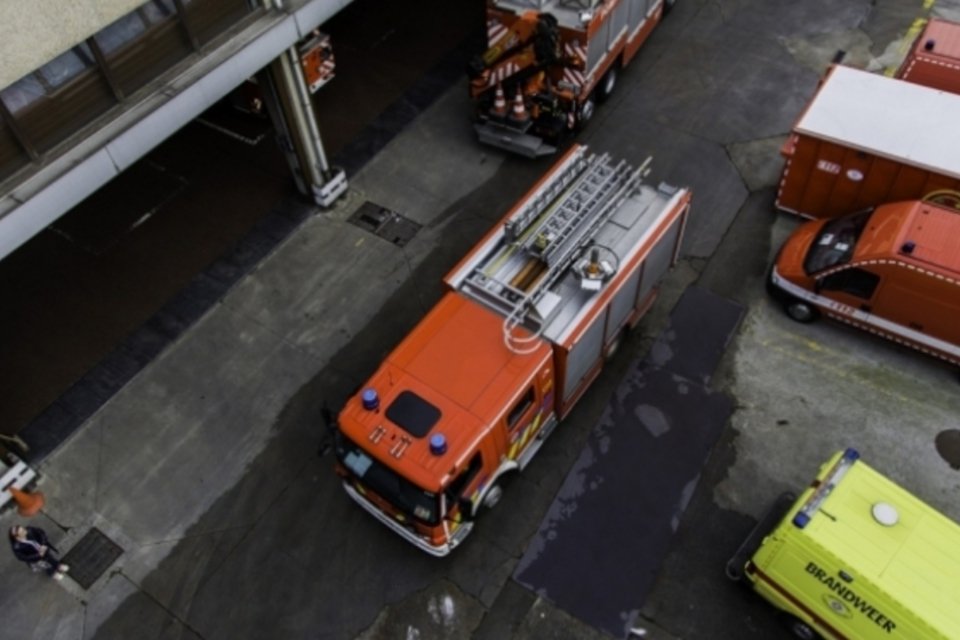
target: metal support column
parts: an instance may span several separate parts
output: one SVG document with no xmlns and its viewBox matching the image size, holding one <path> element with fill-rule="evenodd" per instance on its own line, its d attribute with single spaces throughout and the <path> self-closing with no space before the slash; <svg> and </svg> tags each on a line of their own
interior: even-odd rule
<svg viewBox="0 0 960 640">
<path fill-rule="evenodd" d="M 304 194 L 310 196 L 322 207 L 330 207 L 346 190 L 348 185 L 344 171 L 329 165 L 323 145 L 310 94 L 300 63 L 300 57 L 296 46 L 292 46 L 267 67 L 261 76 L 269 75 L 269 82 L 261 82 L 264 87 L 264 94 L 274 93 L 274 96 L 265 95 L 265 103 L 275 123 L 291 167 L 295 174 L 298 187 Z M 280 8 L 281 0 L 272 0 L 273 4 Z M 271 0 L 265 0 L 267 4 L 271 4 Z"/>
</svg>

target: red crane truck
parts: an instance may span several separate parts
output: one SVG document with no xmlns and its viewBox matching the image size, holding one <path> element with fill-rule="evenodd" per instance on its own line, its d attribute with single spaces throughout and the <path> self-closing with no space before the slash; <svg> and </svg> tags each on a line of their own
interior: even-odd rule
<svg viewBox="0 0 960 640">
<path fill-rule="evenodd" d="M 477 122 L 475 126 L 481 142 L 532 157 L 553 153 L 559 140 L 591 119 L 596 103 L 609 97 L 616 85 L 620 69 L 631 61 L 661 19 L 673 6 L 676 0 L 487 0 L 488 49 L 469 64 L 470 94 L 476 104 Z"/>
</svg>

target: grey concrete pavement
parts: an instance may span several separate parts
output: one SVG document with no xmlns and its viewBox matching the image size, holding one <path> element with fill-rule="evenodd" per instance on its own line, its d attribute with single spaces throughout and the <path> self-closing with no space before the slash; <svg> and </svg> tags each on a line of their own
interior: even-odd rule
<svg viewBox="0 0 960 640">
<path fill-rule="evenodd" d="M 581 140 L 634 163 L 654 154 L 653 179 L 693 186 L 695 202 L 683 257 L 653 311 L 590 392 L 464 547 L 441 561 L 417 552 L 350 503 L 333 477 L 331 458 L 317 453 L 325 437 L 322 406 L 336 408 L 440 295 L 440 278 L 551 163 L 510 157 L 475 144 L 464 87 L 456 85 L 352 178 L 350 194 L 332 211 L 314 214 L 212 309 L 40 465 L 48 506 L 38 520 L 66 550 L 94 525 L 123 547 L 123 556 L 89 589 L 43 580 L 3 554 L 0 604 L 9 637 L 73 640 L 152 637 L 203 640 L 247 638 L 597 638 L 606 637 L 514 583 L 509 576 L 632 357 L 645 351 L 685 287 L 693 282 L 748 306 L 749 312 L 718 374 L 720 388 L 735 399 L 737 409 L 707 464 L 652 596 L 640 607 L 648 638 L 771 638 L 775 618 L 764 604 L 724 582 L 722 565 L 777 490 L 804 484 L 834 448 L 858 445 L 868 460 L 956 519 L 958 475 L 937 456 L 931 440 L 960 416 L 953 372 L 939 364 L 829 323 L 801 327 L 790 322 L 764 297 L 762 279 L 773 250 L 796 222 L 772 212 L 773 190 L 780 167 L 776 149 L 838 47 L 870 60 L 890 50 L 923 9 L 922 3 L 856 0 L 695 2 L 681 1 Z M 402 249 L 346 222 L 367 199 L 389 207 L 425 226 Z M 4 524 L 20 520 L 8 511 Z"/>
</svg>

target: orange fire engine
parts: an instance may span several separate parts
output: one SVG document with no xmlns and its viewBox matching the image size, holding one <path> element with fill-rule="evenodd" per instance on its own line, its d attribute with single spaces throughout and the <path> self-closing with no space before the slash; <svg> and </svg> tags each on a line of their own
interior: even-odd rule
<svg viewBox="0 0 960 640">
<path fill-rule="evenodd" d="M 620 69 L 631 61 L 660 20 L 673 6 L 676 0 L 487 0 L 488 49 L 469 64 L 470 94 L 477 106 L 477 132 L 481 142 L 532 157 L 553 153 L 558 140 L 587 123 L 593 115 L 595 103 L 604 101 L 614 90 Z"/>
<path fill-rule="evenodd" d="M 634 326 L 656 298 L 660 279 L 676 261 L 690 203 L 690 190 L 644 184 L 647 164 L 638 168 L 587 152 L 587 147 L 574 146 L 471 252 L 444 279 L 449 291 L 387 358 L 359 393 L 350 398 L 339 415 L 336 447 L 337 471 L 349 496 L 380 521 L 425 552 L 445 556 L 468 536 L 480 511 L 499 502 L 503 477 L 523 469 L 600 371 L 628 328 Z"/>
</svg>

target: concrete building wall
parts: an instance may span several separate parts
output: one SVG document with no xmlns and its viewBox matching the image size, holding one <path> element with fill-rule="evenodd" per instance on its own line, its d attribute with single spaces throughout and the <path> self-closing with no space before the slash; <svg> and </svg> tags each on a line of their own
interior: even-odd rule
<svg viewBox="0 0 960 640">
<path fill-rule="evenodd" d="M 57 56 L 142 4 L 144 0 L 0 0 L 0 59 L 4 60 L 0 68 L 0 89 L 5 88 L 26 74 L 40 67 Z"/>
</svg>

